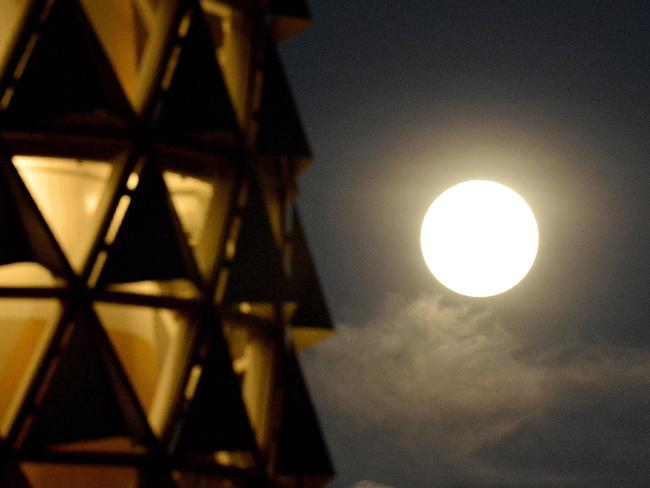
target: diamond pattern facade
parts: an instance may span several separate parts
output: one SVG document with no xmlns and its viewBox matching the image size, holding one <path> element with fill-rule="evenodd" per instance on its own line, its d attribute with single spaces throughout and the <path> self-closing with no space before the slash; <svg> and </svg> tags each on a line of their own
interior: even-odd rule
<svg viewBox="0 0 650 488">
<path fill-rule="evenodd" d="M 321 487 L 332 477 L 332 468 L 295 353 L 332 332 L 330 320 L 295 207 L 296 179 L 310 161 L 309 150 L 275 44 L 306 26 L 309 14 L 301 0 L 19 0 L 0 4 L 0 469 L 3 487 Z"/>
</svg>

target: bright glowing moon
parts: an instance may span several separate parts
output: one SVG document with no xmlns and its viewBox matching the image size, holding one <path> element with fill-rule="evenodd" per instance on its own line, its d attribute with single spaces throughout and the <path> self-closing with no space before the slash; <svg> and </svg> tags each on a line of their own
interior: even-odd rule
<svg viewBox="0 0 650 488">
<path fill-rule="evenodd" d="M 423 220 L 421 231 L 421 247 L 426 264 L 438 281 L 448 288 L 460 294 L 473 297 L 485 297 L 500 294 L 512 288 L 524 278 L 532 266 L 536 256 L 539 238 L 537 224 L 532 211 L 523 198 L 506 186 L 492 181 L 475 180 L 461 183 L 446 190 L 431 204 Z"/>
</svg>

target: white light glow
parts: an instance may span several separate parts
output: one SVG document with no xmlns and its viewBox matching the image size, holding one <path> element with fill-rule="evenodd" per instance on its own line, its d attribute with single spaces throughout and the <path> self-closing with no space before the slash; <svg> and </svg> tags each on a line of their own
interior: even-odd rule
<svg viewBox="0 0 650 488">
<path fill-rule="evenodd" d="M 431 204 L 423 220 L 421 231 L 421 247 L 426 264 L 438 281 L 451 290 L 463 295 L 475 297 L 485 297 L 500 294 L 512 288 L 522 280 L 531 268 L 536 257 L 539 237 L 536 220 L 531 210 L 523 198 L 506 186 L 492 181 L 475 180 L 461 183 L 446 190 Z"/>
</svg>

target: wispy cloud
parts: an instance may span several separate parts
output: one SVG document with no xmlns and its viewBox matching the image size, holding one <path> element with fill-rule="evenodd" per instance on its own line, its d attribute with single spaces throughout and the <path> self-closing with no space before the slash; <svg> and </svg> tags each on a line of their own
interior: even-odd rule
<svg viewBox="0 0 650 488">
<path fill-rule="evenodd" d="M 303 355 L 304 365 L 332 445 L 345 446 L 332 450 L 343 479 L 332 486 L 350 486 L 345 480 L 347 472 L 356 479 L 380 479 L 394 485 L 415 488 L 407 479 L 429 479 L 427 486 L 489 486 L 495 484 L 502 486 L 598 486 L 599 479 L 622 486 L 640 486 L 650 480 L 650 470 L 639 456 L 630 455 L 632 442 L 639 453 L 650 452 L 650 353 L 605 343 L 555 340 L 548 342 L 546 360 L 527 356 L 527 334 L 512 334 L 513 324 L 504 324 L 490 309 L 469 307 L 447 302 L 439 296 L 422 296 L 411 300 L 391 296 L 381 316 L 362 324 L 339 324 L 336 335 Z"/>
</svg>

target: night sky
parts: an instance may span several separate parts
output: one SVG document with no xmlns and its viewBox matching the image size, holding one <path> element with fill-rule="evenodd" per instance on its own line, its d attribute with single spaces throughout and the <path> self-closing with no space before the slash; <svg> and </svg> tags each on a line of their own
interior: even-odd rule
<svg viewBox="0 0 650 488">
<path fill-rule="evenodd" d="M 650 217 L 650 1 L 311 0 L 312 26 L 284 44 L 282 52 L 316 161 L 301 177 L 299 201 L 310 243 L 338 331 L 301 357 L 338 475 L 331 488 L 506 487 L 650 487 Z M 499 297 L 467 299 L 441 287 L 426 268 L 419 249 L 419 225 L 430 202 L 447 187 L 467 179 L 491 179 L 510 186 L 527 200 L 538 220 L 541 246 L 533 269 L 520 285 Z"/>
</svg>

